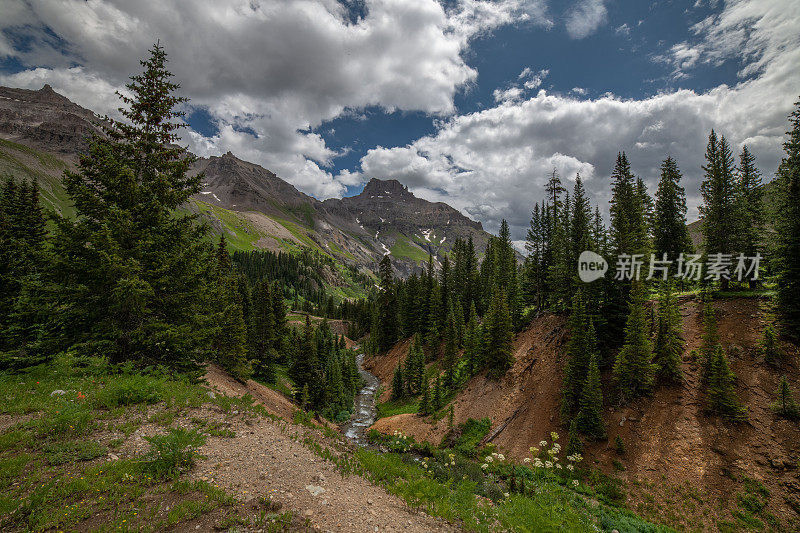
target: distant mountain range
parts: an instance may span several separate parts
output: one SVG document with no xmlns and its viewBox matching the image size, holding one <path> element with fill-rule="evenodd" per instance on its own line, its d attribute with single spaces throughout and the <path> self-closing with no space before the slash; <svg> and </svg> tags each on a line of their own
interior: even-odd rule
<svg viewBox="0 0 800 533">
<path fill-rule="evenodd" d="M 191 172 L 204 172 L 203 188 L 184 209 L 201 214 L 218 235 L 224 232 L 232 247 L 243 250 L 264 249 L 294 253 L 304 248 L 316 250 L 344 263 L 372 271 L 384 254 L 391 254 L 394 267 L 404 277 L 423 265 L 430 253 L 440 262 L 457 238 L 472 236 L 478 254 L 484 251 L 489 238 L 479 222 L 473 221 L 445 203 L 433 203 L 416 197 L 397 181 L 372 179 L 358 196 L 320 201 L 303 193 L 267 169 L 240 159 L 229 152 L 219 157 L 199 158 Z M 71 216 L 73 212 L 60 181 L 64 169 L 74 167 L 79 153 L 87 148 L 87 137 L 100 130 L 101 117 L 64 97 L 47 85 L 38 91 L 0 87 L 0 175 L 11 174 L 20 178 L 36 179 L 42 185 L 44 202 L 64 216 Z"/>
</svg>

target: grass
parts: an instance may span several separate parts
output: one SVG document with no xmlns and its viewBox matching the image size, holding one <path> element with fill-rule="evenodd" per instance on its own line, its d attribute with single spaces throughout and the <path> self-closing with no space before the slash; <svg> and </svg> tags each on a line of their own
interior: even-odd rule
<svg viewBox="0 0 800 533">
<path fill-rule="evenodd" d="M 203 201 L 194 199 L 194 201 L 198 208 L 201 214 L 214 217 L 219 220 L 225 230 L 225 236 L 229 250 L 235 250 L 248 251 L 255 249 L 255 242 L 261 238 L 262 234 L 245 218 L 241 215 L 233 211 L 219 207 Z"/>
<path fill-rule="evenodd" d="M 538 531 L 597 531 L 599 525 L 606 531 L 614 529 L 621 531 L 668 531 L 670 529 L 648 523 L 628 511 L 601 504 L 594 505 L 588 501 L 593 495 L 589 487 L 581 486 L 581 492 L 570 489 L 554 480 L 540 480 L 528 494 L 511 493 L 507 495 L 508 487 L 499 479 L 484 475 L 475 464 L 442 451 L 422 462 L 412 455 L 399 453 L 379 453 L 360 448 L 355 454 L 360 466 L 373 481 L 385 487 L 389 492 L 402 498 L 411 506 L 458 524 L 467 531 L 487 532 L 505 530 L 529 532 Z M 455 465 L 446 462 L 451 458 Z"/>
<path fill-rule="evenodd" d="M 376 404 L 377 412 L 377 418 L 382 418 L 400 414 L 417 413 L 419 409 L 419 403 L 414 399 L 404 399 L 400 400 L 392 400 Z"/>
<path fill-rule="evenodd" d="M 415 245 L 405 236 L 399 236 L 390 249 L 392 255 L 398 258 L 407 258 L 418 263 L 428 261 L 428 253 L 419 247 Z"/>
<path fill-rule="evenodd" d="M 207 436 L 232 436 L 232 432 L 217 421 L 191 420 L 194 427 L 182 428 L 169 427 L 183 411 L 211 403 L 227 414 L 234 410 L 246 416 L 267 416 L 264 408 L 254 404 L 252 398 L 209 397 L 206 390 L 189 380 L 159 372 L 139 374 L 126 367 L 110 367 L 104 359 L 77 357 L 62 353 L 50 363 L 16 374 L 0 373 L 0 414 L 18 417 L 16 423 L 0 432 L 0 530 L 115 530 L 160 531 L 208 515 L 209 522 L 252 525 L 260 520 L 266 529 L 274 523 L 294 523 L 291 513 L 278 515 L 262 509 L 253 515 L 245 511 L 225 492 L 204 482 L 186 480 L 184 474 L 198 456 L 198 448 Z M 119 448 L 146 418 L 168 428 L 164 434 L 146 438 L 150 449 L 144 455 L 112 460 L 108 450 Z"/>
</svg>

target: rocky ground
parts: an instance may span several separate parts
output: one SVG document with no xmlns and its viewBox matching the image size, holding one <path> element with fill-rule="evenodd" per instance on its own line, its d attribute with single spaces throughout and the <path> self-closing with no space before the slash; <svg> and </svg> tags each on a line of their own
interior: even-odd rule
<svg viewBox="0 0 800 533">
<path fill-rule="evenodd" d="M 303 440 L 311 440 L 343 454 L 351 453 L 347 446 L 330 431 L 324 432 L 322 428 L 294 424 L 283 420 L 259 419 L 239 415 L 231 418 L 227 427 L 235 433 L 233 438 L 211 437 L 199 452 L 204 457 L 192 471 L 192 476 L 212 483 L 234 495 L 246 505 L 265 497 L 281 505 L 281 511 L 292 510 L 313 528 L 323 531 L 351 532 L 398 531 L 421 532 L 455 530 L 450 525 L 407 506 L 405 502 L 357 475 L 343 475 L 334 463 L 318 456 Z M 260 403 L 269 404 L 272 391 L 253 384 L 240 385 L 214 367 L 207 377 L 211 388 L 229 394 L 250 394 Z"/>
</svg>

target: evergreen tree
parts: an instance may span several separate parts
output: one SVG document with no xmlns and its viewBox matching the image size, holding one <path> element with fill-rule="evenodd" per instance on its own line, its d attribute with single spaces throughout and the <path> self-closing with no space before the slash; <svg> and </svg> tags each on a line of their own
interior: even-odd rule
<svg viewBox="0 0 800 533">
<path fill-rule="evenodd" d="M 53 255 L 47 274 L 53 285 L 49 296 L 60 311 L 54 314 L 48 327 L 55 349 L 76 345 L 85 352 L 107 354 L 112 362 L 133 361 L 166 364 L 181 370 L 196 370 L 207 352 L 209 340 L 221 327 L 211 304 L 218 299 L 209 248 L 203 241 L 207 228 L 195 222 L 196 216 L 178 214 L 175 210 L 200 190 L 203 176 L 186 174 L 194 158 L 175 143 L 182 113 L 174 109 L 185 100 L 172 94 L 179 86 L 170 81 L 164 49 L 156 44 L 142 63 L 144 73 L 132 77 L 128 87 L 131 97 L 123 96 L 125 122 L 112 121 L 105 137 L 94 136 L 87 153 L 81 156 L 76 171 L 66 171 L 63 180 L 78 217 L 55 219 Z"/>
<path fill-rule="evenodd" d="M 588 343 L 588 321 L 582 292 L 578 291 L 573 298 L 572 311 L 569 318 L 568 329 L 570 336 L 565 350 L 567 361 L 565 368 L 562 389 L 561 414 L 562 422 L 567 423 L 578 412 L 582 388 L 585 383 L 592 351 Z"/>
<path fill-rule="evenodd" d="M 739 160 L 739 165 L 736 169 L 736 177 L 738 182 L 739 204 L 738 212 L 740 216 L 741 240 L 738 251 L 748 257 L 753 257 L 761 251 L 764 236 L 765 214 L 761 175 L 755 164 L 755 158 L 745 144 L 742 149 Z M 754 288 L 756 281 L 751 279 L 749 283 L 751 288 Z"/>
<path fill-rule="evenodd" d="M 36 350 L 40 324 L 45 320 L 43 314 L 51 311 L 41 304 L 36 297 L 41 282 L 39 273 L 48 265 L 47 251 L 44 245 L 46 240 L 45 219 L 39 201 L 39 188 L 33 181 L 18 183 L 9 176 L 0 188 L 0 332 L 0 369 L 7 368 L 17 369 L 38 364 L 50 358 L 52 353 Z M 3 355 L 3 350 L 10 350 Z"/>
<path fill-rule="evenodd" d="M 731 421 L 744 421 L 747 417 L 747 410 L 740 404 L 736 395 L 735 386 L 736 376 L 730 368 L 726 354 L 721 345 L 717 344 L 712 355 L 707 386 L 707 395 L 709 410 L 720 415 L 724 418 Z"/>
<path fill-rule="evenodd" d="M 669 284 L 663 286 L 659 300 L 657 332 L 654 349 L 654 362 L 657 368 L 656 373 L 658 380 L 675 383 L 682 381 L 681 359 L 685 344 L 682 338 L 681 318 L 676 303 L 675 297 Z"/>
<path fill-rule="evenodd" d="M 214 312 L 211 321 L 212 326 L 209 331 L 211 352 L 211 357 L 236 378 L 245 382 L 250 376 L 252 369 L 247 358 L 247 330 L 242 309 L 241 294 L 238 288 L 237 276 L 232 270 L 232 265 L 223 236 L 219 243 L 216 254 L 217 264 L 217 273 L 214 288 L 214 300 L 211 308 Z"/>
<path fill-rule="evenodd" d="M 390 349 L 397 340 L 397 306 L 394 279 L 391 264 L 390 256 L 388 254 L 383 256 L 379 266 L 380 284 L 377 302 L 378 320 L 378 331 L 377 348 L 382 351 L 386 351 Z"/>
<path fill-rule="evenodd" d="M 481 354 L 482 336 L 479 329 L 476 307 L 473 301 L 470 306 L 470 317 L 466 327 L 464 356 L 467 364 L 467 371 L 470 376 L 474 375 L 481 367 Z"/>
<path fill-rule="evenodd" d="M 255 286 L 253 290 L 253 299 L 251 335 L 251 343 L 254 359 L 254 372 L 257 377 L 269 383 L 275 383 L 276 377 L 275 361 L 277 354 L 275 347 L 275 326 L 271 288 L 271 284 L 263 277 Z"/>
<path fill-rule="evenodd" d="M 497 378 L 505 374 L 512 364 L 512 327 L 511 318 L 503 292 L 496 292 L 492 299 L 492 303 L 487 315 L 484 337 L 484 344 L 485 354 L 490 376 Z"/>
<path fill-rule="evenodd" d="M 630 312 L 625 330 L 625 342 L 617 357 L 613 369 L 614 377 L 619 387 L 622 398 L 627 400 L 650 392 L 654 380 L 655 366 L 651 363 L 652 355 L 652 346 L 648 338 L 647 324 L 645 318 L 645 294 L 641 283 L 634 283 L 630 305 Z"/>
<path fill-rule="evenodd" d="M 795 104 L 795 108 L 789 117 L 791 129 L 788 133 L 789 137 L 784 144 L 785 155 L 778 170 L 777 184 L 778 196 L 778 209 L 776 215 L 776 270 L 777 300 L 781 323 L 786 335 L 795 340 L 800 339 L 800 99 Z"/>
<path fill-rule="evenodd" d="M 427 379 L 424 379 L 420 404 L 419 409 L 419 414 L 424 416 L 430 414 L 431 409 L 430 385 Z"/>
<path fill-rule="evenodd" d="M 654 235 L 654 252 L 659 260 L 666 254 L 668 259 L 674 260 L 682 253 L 688 253 L 693 249 L 686 222 L 686 216 L 687 210 L 685 192 L 680 183 L 682 176 L 674 159 L 669 157 L 661 164 L 661 175 L 656 193 L 654 221 L 653 227 Z"/>
<path fill-rule="evenodd" d="M 602 416 L 603 399 L 602 394 L 598 357 L 597 353 L 593 353 L 591 357 L 586 380 L 583 386 L 580 399 L 580 409 L 576 418 L 577 428 L 583 434 L 596 439 L 600 439 L 605 437 L 605 427 Z M 590 323 L 589 330 L 589 336 L 594 337 L 593 327 Z"/>
<path fill-rule="evenodd" d="M 791 419 L 796 419 L 800 418 L 800 409 L 795 401 L 787 379 L 785 375 L 782 375 L 777 393 L 777 401 L 770 406 L 778 415 Z"/>
<path fill-rule="evenodd" d="M 776 366 L 780 366 L 784 355 L 778 343 L 776 334 L 772 326 L 767 325 L 764 330 L 762 338 L 760 343 L 760 347 L 764 355 L 765 362 L 770 365 Z"/>
<path fill-rule="evenodd" d="M 569 426 L 568 441 L 565 451 L 568 457 L 576 454 L 581 454 L 583 451 L 583 444 L 579 436 L 577 420 L 573 419 Z"/>
<path fill-rule="evenodd" d="M 703 225 L 704 248 L 705 254 L 731 254 L 735 252 L 734 248 L 739 241 L 741 230 L 738 209 L 738 189 L 734 174 L 733 156 L 724 136 L 718 138 L 712 129 L 706 151 L 706 163 L 703 167 L 705 177 L 701 185 L 703 202 L 699 209 Z M 721 281 L 722 289 L 727 291 L 729 280 L 723 277 Z"/>
<path fill-rule="evenodd" d="M 444 355 L 443 360 L 445 371 L 445 376 L 444 383 L 448 390 L 454 390 L 456 379 L 455 373 L 456 369 L 458 346 L 457 333 L 453 313 L 449 311 L 446 321 L 444 340 Z"/>
<path fill-rule="evenodd" d="M 443 397 L 442 384 L 440 375 L 437 373 L 434 383 L 430 412 L 438 411 L 442 407 L 443 403 Z"/>
<path fill-rule="evenodd" d="M 393 376 L 392 385 L 392 400 L 398 400 L 404 397 L 405 395 L 404 375 L 402 363 L 397 365 Z"/>
</svg>

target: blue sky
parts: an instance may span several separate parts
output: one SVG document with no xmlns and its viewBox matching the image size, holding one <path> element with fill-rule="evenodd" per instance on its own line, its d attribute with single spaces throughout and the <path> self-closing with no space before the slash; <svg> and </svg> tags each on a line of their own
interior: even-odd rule
<svg viewBox="0 0 800 533">
<path fill-rule="evenodd" d="M 608 176 L 617 151 L 627 151 L 635 172 L 654 190 L 661 161 L 668 155 L 676 158 L 684 176 L 690 219 L 696 218 L 703 149 L 711 127 L 726 135 L 736 152 L 747 144 L 768 180 L 778 164 L 786 122 L 800 84 L 800 3 L 793 0 L 716 0 L 643 2 L 631 0 L 286 0 L 96 0 L 5 0 L 0 25 L 0 84 L 38 89 L 46 82 L 71 99 L 98 112 L 115 114 L 118 103 L 113 90 L 120 90 L 152 43 L 159 39 L 166 49 L 182 93 L 192 99 L 182 140 L 196 154 L 207 157 L 228 152 L 267 167 L 303 191 L 321 199 L 358 193 L 371 177 L 399 179 L 421 198 L 446 201 L 494 232 L 503 218 L 509 219 L 515 239 L 523 238 L 532 205 L 542 198 L 544 179 L 555 167 L 568 186 L 579 172 L 594 200 L 607 212 Z"/>
</svg>

